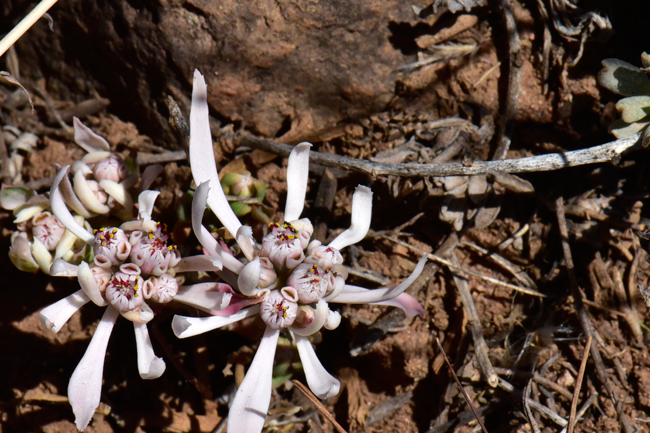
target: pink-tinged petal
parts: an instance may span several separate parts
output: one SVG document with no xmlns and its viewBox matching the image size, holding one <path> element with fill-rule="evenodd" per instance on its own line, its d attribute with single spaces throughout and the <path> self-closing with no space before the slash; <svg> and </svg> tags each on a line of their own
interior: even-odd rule
<svg viewBox="0 0 650 433">
<path fill-rule="evenodd" d="M 276 349 L 280 331 L 267 327 L 250 367 L 238 389 L 229 412 L 227 431 L 231 433 L 257 433 L 262 431 L 270 402 L 272 387 L 272 371 Z"/>
<path fill-rule="evenodd" d="M 291 152 L 288 159 L 287 178 L 287 198 L 284 219 L 289 222 L 299 219 L 304 207 L 309 173 L 309 154 L 312 143 L 304 142 L 295 146 Z"/>
<path fill-rule="evenodd" d="M 344 231 L 331 242 L 329 246 L 340 250 L 348 246 L 356 243 L 362 240 L 366 235 L 370 227 L 372 212 L 372 191 L 365 186 L 359 185 L 356 189 L 353 195 L 351 222 L 350 228 Z"/>
<path fill-rule="evenodd" d="M 74 175 L 73 180 L 73 189 L 79 199 L 87 209 L 98 214 L 107 214 L 111 209 L 106 205 L 100 202 L 88 184 L 88 182 L 82 170 L 78 170 Z"/>
<path fill-rule="evenodd" d="M 320 330 L 327 321 L 329 310 L 328 304 L 324 299 L 320 299 L 316 305 L 316 309 L 314 313 L 314 318 L 312 322 L 308 325 L 304 327 L 291 326 L 290 328 L 293 333 L 298 336 L 307 336 L 311 335 Z"/>
<path fill-rule="evenodd" d="M 110 145 L 105 139 L 94 132 L 80 121 L 77 117 L 73 117 L 74 135 L 74 141 L 81 147 L 89 153 L 96 151 L 110 151 Z"/>
<path fill-rule="evenodd" d="M 320 362 L 310 342 L 308 337 L 300 336 L 295 336 L 296 343 L 303 368 L 309 386 L 312 392 L 318 397 L 322 399 L 326 399 L 334 396 L 338 394 L 340 389 L 340 382 L 326 371 Z"/>
<path fill-rule="evenodd" d="M 139 219 L 146 222 L 151 220 L 151 216 L 153 212 L 155 200 L 160 193 L 159 191 L 150 190 L 146 190 L 141 192 L 138 197 L 138 206 L 139 204 L 138 217 Z"/>
<path fill-rule="evenodd" d="M 205 272 L 214 271 L 219 271 L 223 269 L 223 265 L 220 259 L 215 256 L 191 256 L 182 258 L 178 264 L 173 268 L 176 273 L 182 272 L 201 271 Z"/>
<path fill-rule="evenodd" d="M 138 367 L 139 373 L 142 379 L 155 379 L 159 377 L 164 373 L 166 366 L 164 361 L 160 358 L 155 356 L 146 323 L 133 322 L 135 334 L 138 360 Z"/>
<path fill-rule="evenodd" d="M 210 255 L 213 255 L 219 258 L 222 262 L 224 267 L 229 270 L 238 275 L 242 270 L 244 266 L 238 259 L 234 257 L 230 251 L 223 247 L 220 243 L 216 241 L 205 227 L 201 225 L 201 231 L 204 239 L 210 238 L 214 241 L 213 246 L 214 249 L 210 250 L 206 249 Z"/>
<path fill-rule="evenodd" d="M 78 280 L 81 287 L 85 294 L 98 306 L 105 306 L 109 304 L 102 295 L 99 287 L 89 266 L 86 262 L 81 262 L 78 268 Z"/>
<path fill-rule="evenodd" d="M 210 185 L 210 191 L 207 202 L 215 214 L 230 233 L 235 236 L 241 224 L 228 203 L 220 183 L 214 157 L 212 138 L 209 122 L 209 113 L 207 99 L 207 86 L 204 78 L 199 71 L 195 69 L 190 117 L 190 139 L 189 156 L 192 174 L 196 184 L 199 185 L 208 181 Z"/>
<path fill-rule="evenodd" d="M 426 254 L 419 261 L 411 275 L 398 285 L 392 288 L 381 288 L 371 290 L 355 286 L 346 285 L 341 293 L 336 297 L 330 300 L 330 302 L 355 304 L 376 303 L 392 300 L 401 294 L 419 277 L 427 260 Z"/>
<path fill-rule="evenodd" d="M 50 197 L 51 205 L 53 213 L 62 224 L 75 235 L 90 245 L 95 237 L 76 221 L 68 209 L 59 190 L 59 186 L 63 178 L 67 177 L 67 173 L 69 166 L 65 166 L 59 170 L 53 181 L 51 188 Z"/>
<path fill-rule="evenodd" d="M 84 218 L 90 218 L 94 216 L 90 211 L 88 211 L 78 198 L 74 192 L 72 185 L 67 175 L 62 178 L 58 189 L 61 193 L 66 204 L 75 212 L 80 215 Z"/>
<path fill-rule="evenodd" d="M 152 320 L 155 314 L 151 308 L 147 303 L 143 303 L 139 309 L 123 312 L 120 314 L 127 319 L 135 323 L 143 323 L 145 324 Z"/>
<path fill-rule="evenodd" d="M 43 309 L 40 313 L 40 321 L 46 328 L 56 333 L 60 330 L 63 325 L 68 321 L 70 317 L 84 305 L 90 302 L 90 298 L 86 296 L 82 289 L 74 293 Z"/>
<path fill-rule="evenodd" d="M 237 283 L 237 287 L 242 294 L 248 296 L 255 296 L 258 291 L 257 286 L 258 285 L 261 273 L 261 266 L 260 259 L 257 258 L 245 265 L 238 278 Z"/>
<path fill-rule="evenodd" d="M 241 310 L 238 312 L 228 316 L 194 317 L 188 317 L 175 315 L 172 322 L 172 328 L 175 334 L 179 338 L 185 338 L 204 333 L 258 314 L 260 307 L 256 305 L 249 308 Z"/>
<path fill-rule="evenodd" d="M 400 308 L 405 312 L 407 318 L 418 316 L 424 319 L 425 313 L 423 308 L 417 300 L 407 293 L 403 293 L 391 300 L 375 303 L 373 304 L 376 305 L 391 306 L 395 307 Z"/>
<path fill-rule="evenodd" d="M 140 191 L 148 190 L 151 185 L 156 178 L 163 170 L 163 166 L 159 164 L 155 164 L 149 166 L 144 169 L 141 180 Z"/>
<path fill-rule="evenodd" d="M 78 266 L 67 262 L 61 259 L 56 259 L 50 268 L 50 275 L 60 277 L 76 277 L 78 273 Z"/>
<path fill-rule="evenodd" d="M 223 283 L 212 282 L 210 283 L 201 283 L 189 286 L 181 286 L 174 298 L 174 300 L 197 308 L 207 312 L 223 310 L 228 307 L 233 297 L 234 292 L 228 285 Z"/>
<path fill-rule="evenodd" d="M 76 418 L 76 426 L 81 431 L 87 427 L 100 401 L 104 361 L 108 342 L 116 320 L 119 315 L 118 311 L 111 307 L 108 307 L 96 329 L 89 345 L 83 357 L 70 378 L 68 389 L 68 397 Z"/>
</svg>

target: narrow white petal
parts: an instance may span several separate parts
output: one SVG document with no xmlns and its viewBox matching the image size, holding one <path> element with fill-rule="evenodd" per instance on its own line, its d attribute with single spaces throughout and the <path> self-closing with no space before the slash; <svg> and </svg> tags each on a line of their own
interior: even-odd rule
<svg viewBox="0 0 650 433">
<path fill-rule="evenodd" d="M 126 190 L 123 185 L 108 179 L 102 179 L 99 183 L 106 193 L 122 206 L 129 211 L 131 211 L 133 206 L 133 201 L 130 194 Z"/>
<path fill-rule="evenodd" d="M 61 239 L 57 245 L 55 251 L 55 256 L 54 254 L 55 259 L 58 259 L 70 252 L 78 238 L 73 234 L 70 230 L 66 229 Z M 81 219 L 83 218 L 77 215 L 76 219 Z"/>
<path fill-rule="evenodd" d="M 141 180 L 140 191 L 148 190 L 151 185 L 155 179 L 163 170 L 163 166 L 159 164 L 155 164 L 149 166 L 144 169 Z"/>
<path fill-rule="evenodd" d="M 76 418 L 76 426 L 81 431 L 87 427 L 99 403 L 101 392 L 104 361 L 108 342 L 115 322 L 119 314 L 114 308 L 108 307 L 96 329 L 89 345 L 83 357 L 70 378 L 68 389 L 68 397 Z"/>
<path fill-rule="evenodd" d="M 98 306 L 104 306 L 108 305 L 107 301 L 103 297 L 92 272 L 89 266 L 86 262 L 81 262 L 78 268 L 78 280 L 81 287 L 85 294 Z"/>
<path fill-rule="evenodd" d="M 272 371 L 276 349 L 280 331 L 267 327 L 250 367 L 244 379 L 238 389 L 229 412 L 227 431 L 231 433 L 257 433 L 262 431 L 270 402 L 272 387 Z"/>
<path fill-rule="evenodd" d="M 48 274 L 51 266 L 53 262 L 53 258 L 45 246 L 36 238 L 34 238 L 32 243 L 31 250 L 34 260 L 38 263 L 40 268 L 44 273 Z"/>
<path fill-rule="evenodd" d="M 246 296 L 253 296 L 256 294 L 261 272 L 261 266 L 260 259 L 257 258 L 245 265 L 238 278 L 237 282 L 239 291 Z"/>
<path fill-rule="evenodd" d="M 258 314 L 259 310 L 259 304 L 251 307 L 243 309 L 236 313 L 229 316 L 193 317 L 188 317 L 175 315 L 172 322 L 172 328 L 175 334 L 179 338 L 185 338 L 204 333 Z"/>
<path fill-rule="evenodd" d="M 58 188 L 61 193 L 64 201 L 73 211 L 80 215 L 84 218 L 90 218 L 94 216 L 94 214 L 87 210 L 78 198 L 74 192 L 72 185 L 67 175 L 62 178 Z"/>
<path fill-rule="evenodd" d="M 60 277 L 76 277 L 78 274 L 78 266 L 67 262 L 61 259 L 56 259 L 50 268 L 50 275 Z"/>
<path fill-rule="evenodd" d="M 174 268 L 176 273 L 182 272 L 201 271 L 205 272 L 223 270 L 223 265 L 220 259 L 215 256 L 191 256 L 182 258 L 178 264 Z"/>
<path fill-rule="evenodd" d="M 46 204 L 35 204 L 37 205 L 26 206 L 19 211 L 16 215 L 16 217 L 13 222 L 16 224 L 24 222 L 32 219 L 36 215 L 46 209 Z"/>
<path fill-rule="evenodd" d="M 111 209 L 106 205 L 100 202 L 91 189 L 82 170 L 78 170 L 74 175 L 73 180 L 73 189 L 79 199 L 87 209 L 98 214 L 107 214 Z"/>
<path fill-rule="evenodd" d="M 312 392 L 321 399 L 329 398 L 338 394 L 340 389 L 340 382 L 326 371 L 320 362 L 310 342 L 308 337 L 300 336 L 295 336 L 296 343 L 307 382 Z"/>
<path fill-rule="evenodd" d="M 90 301 L 90 297 L 89 299 L 82 290 L 78 290 L 78 291 L 43 309 L 40 313 L 40 318 L 42 325 L 56 333 L 61 329 L 61 328 L 77 310 Z"/>
<path fill-rule="evenodd" d="M 69 166 L 65 166 L 58 172 L 54 179 L 51 187 L 50 198 L 52 210 L 57 219 L 70 231 L 85 242 L 91 244 L 95 237 L 76 221 L 68 209 L 58 188 L 61 181 L 67 174 Z"/>
<path fill-rule="evenodd" d="M 110 151 L 110 145 L 104 138 L 95 133 L 81 122 L 77 117 L 73 117 L 74 135 L 74 141 L 81 147 L 89 153 L 96 151 Z"/>
<path fill-rule="evenodd" d="M 423 308 L 417 300 L 407 293 L 402 293 L 395 298 L 387 301 L 379 302 L 373 304 L 376 305 L 391 306 L 399 308 L 403 310 L 408 318 L 419 316 L 424 319 L 425 312 Z"/>
<path fill-rule="evenodd" d="M 335 298 L 330 300 L 330 302 L 339 303 L 361 304 L 362 303 L 378 303 L 391 300 L 395 298 L 405 291 L 421 274 L 428 257 L 425 254 L 419 261 L 411 275 L 398 285 L 392 288 L 382 288 L 371 290 L 355 286 L 346 285 L 341 293 Z"/>
<path fill-rule="evenodd" d="M 207 199 L 210 189 L 209 182 L 202 182 L 195 191 L 192 202 L 192 212 L 191 219 L 193 232 L 203 247 L 211 253 L 215 251 L 217 242 L 208 231 L 208 230 L 203 227 L 202 221 L 207 204 Z"/>
<path fill-rule="evenodd" d="M 192 174 L 196 184 L 200 185 L 204 182 L 210 182 L 210 192 L 207 201 L 213 211 L 232 236 L 236 235 L 241 224 L 229 205 L 221 186 L 214 158 L 213 145 L 209 122 L 209 115 L 207 99 L 207 86 L 204 78 L 199 71 L 195 69 L 190 117 L 190 141 L 189 156 Z"/>
<path fill-rule="evenodd" d="M 294 326 L 290 327 L 291 331 L 298 336 L 308 336 L 313 334 L 322 328 L 326 322 L 328 317 L 329 311 L 328 303 L 324 299 L 320 299 L 316 305 L 316 307 L 314 319 L 311 324 L 303 328 L 301 328 Z"/>
<path fill-rule="evenodd" d="M 133 322 L 135 334 L 138 360 L 138 368 L 140 376 L 144 379 L 154 379 L 159 377 L 164 373 L 166 366 L 164 361 L 160 358 L 155 356 L 146 323 Z"/>
<path fill-rule="evenodd" d="M 138 197 L 138 203 L 139 207 L 138 216 L 140 220 L 147 221 L 151 220 L 151 216 L 153 212 L 154 204 L 157 197 L 160 193 L 159 191 L 147 190 L 141 192 Z"/>
<path fill-rule="evenodd" d="M 255 242 L 253 238 L 253 234 L 251 226 L 241 225 L 238 230 L 235 237 L 237 242 L 245 256 L 249 261 L 254 259 L 255 255 Z"/>
<path fill-rule="evenodd" d="M 312 143 L 304 142 L 295 146 L 291 152 L 288 159 L 287 178 L 287 198 L 284 217 L 285 221 L 293 221 L 299 219 L 304 207 L 309 171 L 309 154 Z"/>
<path fill-rule="evenodd" d="M 372 211 L 372 191 L 365 186 L 359 185 L 356 189 L 353 195 L 351 222 L 351 226 L 331 242 L 329 246 L 340 250 L 347 246 L 354 244 L 362 240 L 366 235 L 370 227 Z"/>
<path fill-rule="evenodd" d="M 232 297 L 232 293 L 220 292 L 216 290 L 219 284 L 224 283 L 200 283 L 189 286 L 180 286 L 178 292 L 173 299 L 175 301 L 190 305 L 209 313 L 213 310 L 222 310 L 228 306 Z"/>
</svg>

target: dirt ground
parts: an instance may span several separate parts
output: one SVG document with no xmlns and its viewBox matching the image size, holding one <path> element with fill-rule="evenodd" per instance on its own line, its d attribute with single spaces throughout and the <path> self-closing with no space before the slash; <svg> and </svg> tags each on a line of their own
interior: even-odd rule
<svg viewBox="0 0 650 433">
<path fill-rule="evenodd" d="M 348 432 L 475 432 L 481 429 L 445 363 L 437 339 L 448 356 L 465 393 L 489 432 L 559 431 L 566 426 L 574 399 L 579 413 L 573 432 L 650 432 L 650 359 L 645 343 L 650 336 L 645 321 L 648 311 L 637 285 L 648 285 L 650 266 L 644 242 L 633 233 L 649 226 L 645 203 L 650 203 L 648 153 L 639 149 L 616 162 L 519 175 L 519 183 L 492 176 L 430 178 L 373 177 L 314 165 L 310 177 L 306 214 L 314 223 L 317 239 L 330 239 L 349 226 L 352 193 L 357 184 L 369 185 L 374 193 L 372 230 L 364 241 L 345 252 L 351 283 L 372 288 L 403 281 L 424 253 L 435 253 L 442 261 L 430 260 L 421 276 L 408 291 L 425 307 L 425 318 L 405 319 L 398 310 L 375 306 L 343 306 L 340 328 L 313 336 L 322 365 L 341 381 L 341 392 L 323 405 Z M 610 18 L 612 31 L 596 30 L 582 42 L 563 37 L 532 0 L 511 4 L 520 42 L 514 62 L 508 51 L 508 34 L 500 2 L 453 13 L 433 8 L 442 1 L 403 5 L 390 2 L 368 2 L 374 15 L 353 31 L 346 27 L 339 41 L 369 63 L 341 66 L 329 57 L 314 80 L 315 91 L 296 68 L 296 87 L 283 93 L 291 78 L 278 78 L 273 66 L 306 52 L 284 37 L 298 13 L 281 1 L 276 9 L 257 12 L 274 32 L 252 35 L 266 40 L 248 60 L 256 75 L 241 65 L 228 69 L 210 100 L 218 168 L 244 166 L 267 185 L 265 204 L 276 211 L 271 220 L 281 221 L 286 195 L 286 159 L 238 146 L 239 133 L 292 144 L 309 137 L 316 151 L 381 162 L 470 162 L 493 159 L 499 134 L 512 138 L 507 159 L 587 148 L 614 140 L 607 127 L 618 116 L 614 106 L 619 97 L 596 83 L 603 58 L 618 58 L 639 66 L 650 17 L 650 9 L 622 12 L 613 1 L 579 2 L 581 8 Z M 4 131 L 32 132 L 38 137 L 33 150 L 7 151 L 20 156 L 22 166 L 4 181 L 47 191 L 57 164 L 69 164 L 83 155 L 64 126 L 75 113 L 124 156 L 165 155 L 184 147 L 164 121 L 168 115 L 160 97 L 146 109 L 141 92 L 133 96 L 134 111 L 126 109 L 118 77 L 95 71 L 65 30 L 71 20 L 54 12 L 56 54 L 64 75 L 47 66 L 39 35 L 31 46 L 17 44 L 15 54 L 0 59 L 0 69 L 15 73 L 34 99 L 34 112 L 21 90 L 8 83 L 0 84 L 0 121 Z M 118 321 L 108 346 L 101 403 L 87 432 L 221 432 L 238 371 L 248 368 L 264 327 L 253 320 L 184 340 L 176 339 L 170 327 L 172 315 L 189 311 L 174 305 L 159 312 L 149 326 L 156 353 L 164 357 L 168 368 L 161 378 L 146 382 L 138 376 L 133 332 L 127 320 Z M 68 379 L 84 352 L 103 309 L 88 304 L 55 335 L 40 324 L 39 310 L 79 289 L 76 280 L 19 272 L 3 253 L 0 266 L 4 274 L 0 302 L 0 432 L 77 432 L 66 394 Z M 288 432 L 335 432 L 334 428 L 290 381 L 305 379 L 288 337 L 277 350 L 274 388 L 266 430 Z M 174 229 L 175 240 L 186 254 L 198 252 L 197 242 L 178 213 L 192 184 L 188 163 L 182 157 L 168 162 L 152 188 L 161 190 L 155 216 Z M 187 118 L 192 71 L 171 68 L 174 82 L 158 88 L 175 98 Z M 0 33 L 7 31 L 31 8 L 26 1 L 0 8 Z M 11 212 L 0 210 L 0 251 L 8 251 L 14 226 Z M 557 207 L 559 197 L 564 205 L 573 269 L 567 270 Z M 513 108 L 509 63 L 521 74 L 516 109 L 508 119 L 507 107 Z M 138 11 L 162 10 L 173 3 L 114 2 Z M 334 83 L 354 74 L 355 67 L 374 72 L 373 81 Z M 364 31 L 374 32 L 379 52 L 374 58 L 363 41 Z M 335 39 L 337 20 L 325 24 L 315 19 L 304 28 L 329 30 Z M 92 90 L 65 81 L 82 69 Z M 217 17 L 204 12 L 198 26 L 209 33 Z M 594 340 L 583 375 L 579 374 L 589 332 Z M 396 69 L 380 62 L 410 64 L 441 56 L 436 62 Z M 486 354 L 498 379 L 491 384 L 480 354 Z M 470 291 L 478 321 L 469 312 L 465 292 Z M 324 2 L 342 18 L 344 4 Z M 202 5 L 187 4 L 179 7 L 190 14 Z M 121 66 L 138 57 L 126 50 Z M 540 2 L 549 10 L 565 1 Z M 258 234 L 263 227 L 249 218 Z M 97 37 L 88 25 L 86 37 Z M 545 28 L 549 39 L 545 56 Z"/>
</svg>

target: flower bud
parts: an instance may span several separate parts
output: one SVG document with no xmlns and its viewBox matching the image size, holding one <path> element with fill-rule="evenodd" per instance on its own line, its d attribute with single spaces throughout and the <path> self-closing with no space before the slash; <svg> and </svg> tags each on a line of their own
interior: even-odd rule
<svg viewBox="0 0 650 433">
<path fill-rule="evenodd" d="M 128 167 L 119 155 L 115 154 L 111 154 L 110 156 L 97 162 L 92 168 L 93 173 L 96 180 L 99 181 L 106 179 L 110 180 L 114 182 L 119 182 L 126 178 L 128 171 Z"/>
<path fill-rule="evenodd" d="M 99 262 L 96 261 L 98 265 L 104 267 L 106 263 L 110 262 L 114 266 L 118 265 L 128 258 L 131 251 L 131 245 L 128 237 L 123 230 L 116 228 L 101 228 L 95 231 L 95 240 L 93 243 L 93 252 L 96 259 L 99 257 Z"/>
<path fill-rule="evenodd" d="M 105 296 L 107 301 L 115 308 L 122 313 L 135 310 L 143 305 L 144 299 L 142 292 L 144 282 L 141 276 L 131 273 L 125 273 L 120 270 L 113 275 L 106 289 Z"/>
<path fill-rule="evenodd" d="M 33 227 L 32 230 L 33 236 L 41 242 L 46 247 L 48 251 L 52 251 L 56 249 L 56 247 L 65 233 L 65 228 L 56 217 L 46 210 L 34 216 L 32 220 Z"/>
<path fill-rule="evenodd" d="M 293 324 L 297 314 L 298 307 L 297 303 L 291 301 L 285 298 L 280 291 L 274 290 L 269 293 L 262 302 L 260 306 L 260 315 L 264 322 L 270 327 L 274 329 L 278 329 L 285 328 Z"/>
<path fill-rule="evenodd" d="M 274 269 L 273 263 L 266 257 L 260 257 L 260 261 L 261 269 L 258 287 L 262 288 L 266 288 L 277 282 L 277 275 Z"/>
<path fill-rule="evenodd" d="M 158 277 L 152 277 L 144 283 L 145 285 L 144 294 L 145 298 L 150 299 L 159 303 L 169 303 L 177 293 L 179 288 L 177 280 L 169 273 L 165 273 Z"/>
</svg>

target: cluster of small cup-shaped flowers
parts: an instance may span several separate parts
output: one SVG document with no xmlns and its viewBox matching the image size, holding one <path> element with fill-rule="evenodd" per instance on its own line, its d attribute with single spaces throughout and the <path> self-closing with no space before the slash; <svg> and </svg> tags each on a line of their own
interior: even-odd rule
<svg viewBox="0 0 650 433">
<path fill-rule="evenodd" d="M 151 221 L 135 230 L 129 230 L 133 225 L 127 222 L 123 225 L 126 229 L 114 227 L 95 230 L 92 246 L 94 256 L 90 269 L 104 299 L 123 315 L 132 320 L 147 321 L 154 316 L 149 308 L 144 300 L 151 300 L 158 303 L 169 303 L 178 291 L 178 284 L 173 274 L 173 269 L 180 261 L 181 257 L 175 245 L 171 244 L 169 235 L 164 224 Z"/>
<path fill-rule="evenodd" d="M 275 330 L 291 326 L 295 329 L 308 329 L 313 323 L 316 316 L 315 304 L 322 299 L 326 300 L 337 296 L 344 287 L 347 274 L 341 254 L 336 248 L 321 245 L 316 239 L 310 243 L 312 229 L 307 219 L 294 222 L 274 223 L 269 224 L 270 231 L 263 239 L 259 257 L 261 271 L 258 286 L 261 290 L 256 294 L 263 297 L 260 307 L 260 316 L 267 325 Z M 341 320 L 338 313 L 330 311 L 327 319 L 322 325 L 329 329 L 335 328 Z M 316 332 L 321 326 L 317 326 L 307 332 L 309 334 Z"/>
<path fill-rule="evenodd" d="M 147 189 L 155 177 L 161 171 L 161 166 L 149 166 L 141 177 L 136 174 L 130 174 L 126 162 L 116 153 L 110 152 L 110 146 L 104 138 L 95 133 L 78 119 L 74 117 L 74 142 L 87 152 L 83 158 L 73 163 L 68 174 L 61 181 L 59 188 L 66 206 L 75 213 L 80 224 L 96 216 L 112 214 L 124 222 L 133 219 L 133 200 L 128 190 L 139 182 L 142 190 Z M 14 213 L 17 230 L 12 236 L 9 256 L 16 267 L 27 272 L 34 272 L 40 269 L 47 274 L 55 259 L 62 259 L 71 263 L 79 263 L 82 258 L 79 253 L 85 244 L 68 231 L 65 227 L 51 211 L 50 201 L 47 196 L 20 186 L 9 186 L 3 185 L 0 200 L 0 206 Z"/>
</svg>

